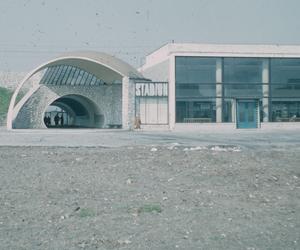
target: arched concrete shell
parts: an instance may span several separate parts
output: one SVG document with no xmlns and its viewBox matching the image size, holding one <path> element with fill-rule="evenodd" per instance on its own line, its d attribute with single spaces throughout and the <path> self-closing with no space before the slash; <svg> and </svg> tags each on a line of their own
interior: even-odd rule
<svg viewBox="0 0 300 250">
<path fill-rule="evenodd" d="M 113 70 L 114 71 L 119 73 L 122 77 L 137 78 L 143 78 L 142 74 L 139 72 L 137 70 L 127 63 L 117 58 L 102 52 L 86 51 L 77 51 L 79 52 L 74 52 L 66 53 L 59 57 L 57 58 L 85 58 L 89 60 L 87 61 L 93 61 L 97 63 Z M 93 74 L 98 74 L 94 70 Z"/>
<path fill-rule="evenodd" d="M 86 51 L 80 51 L 74 52 L 66 53 L 39 66 L 27 74 L 17 87 L 11 99 L 8 111 L 7 118 L 7 129 L 12 129 L 13 114 L 15 105 L 16 98 L 20 90 L 26 81 L 38 72 L 48 67 L 60 64 L 65 64 L 80 67 L 85 70 L 97 76 L 101 73 L 101 78 L 108 81 L 113 80 L 122 80 L 124 77 L 129 78 L 143 78 L 142 74 L 140 73 L 134 68 L 127 63 L 117 58 L 102 52 Z"/>
</svg>

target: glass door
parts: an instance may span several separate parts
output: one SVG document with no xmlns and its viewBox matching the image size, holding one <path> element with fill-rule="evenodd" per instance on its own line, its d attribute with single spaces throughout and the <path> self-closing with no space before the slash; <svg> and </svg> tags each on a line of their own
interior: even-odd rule
<svg viewBox="0 0 300 250">
<path fill-rule="evenodd" d="M 258 112 L 258 100 L 247 100 L 239 99 L 241 100 L 237 100 L 237 128 L 257 128 L 258 126 L 259 121 Z"/>
</svg>

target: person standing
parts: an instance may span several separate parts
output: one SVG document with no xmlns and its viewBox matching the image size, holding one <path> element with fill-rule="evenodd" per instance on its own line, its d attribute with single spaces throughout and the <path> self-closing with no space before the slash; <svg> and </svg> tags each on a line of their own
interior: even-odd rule
<svg viewBox="0 0 300 250">
<path fill-rule="evenodd" d="M 51 125 L 51 118 L 48 114 L 47 119 L 47 127 L 50 127 Z"/>
<path fill-rule="evenodd" d="M 60 124 L 62 128 L 64 124 L 64 119 L 63 114 L 61 114 L 60 119 Z"/>
<path fill-rule="evenodd" d="M 139 115 L 137 117 L 136 115 L 135 122 L 135 129 L 141 129 L 141 119 Z"/>
<path fill-rule="evenodd" d="M 57 112 L 54 118 L 55 126 L 57 127 L 59 123 L 60 118 L 59 117 Z"/>
</svg>

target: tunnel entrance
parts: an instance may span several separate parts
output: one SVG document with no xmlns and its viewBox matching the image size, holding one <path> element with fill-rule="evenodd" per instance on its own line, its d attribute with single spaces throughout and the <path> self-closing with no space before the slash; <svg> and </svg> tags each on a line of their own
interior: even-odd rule
<svg viewBox="0 0 300 250">
<path fill-rule="evenodd" d="M 47 108 L 47 109 L 44 115 L 44 124 L 45 124 L 47 128 L 55 128 L 59 127 L 63 128 L 72 127 L 72 121 L 73 117 L 65 110 L 57 106 L 51 105 Z"/>
<path fill-rule="evenodd" d="M 98 106 L 94 102 L 87 98 L 83 96 L 77 95 L 67 95 L 59 98 L 52 102 L 46 109 L 43 115 L 43 119 L 44 123 L 47 128 L 102 128 L 104 123 L 104 117 Z"/>
</svg>

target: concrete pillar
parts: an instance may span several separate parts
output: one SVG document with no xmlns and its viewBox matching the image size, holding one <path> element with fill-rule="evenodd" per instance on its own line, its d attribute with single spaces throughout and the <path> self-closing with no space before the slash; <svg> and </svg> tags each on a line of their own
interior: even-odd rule
<svg viewBox="0 0 300 250">
<path fill-rule="evenodd" d="M 231 112 L 232 122 L 236 122 L 236 99 L 232 99 L 231 102 Z"/>
<path fill-rule="evenodd" d="M 127 77 L 123 77 L 122 84 L 122 128 L 125 129 L 129 129 L 129 130 L 134 128 L 135 110 L 135 84 L 133 80 Z"/>
<path fill-rule="evenodd" d="M 222 121 L 222 95 L 223 97 L 222 88 L 222 58 L 217 58 L 216 67 L 216 105 L 216 121 L 217 123 L 221 123 Z"/>
<path fill-rule="evenodd" d="M 269 61 L 268 59 L 264 59 L 263 62 L 262 77 L 262 81 L 263 85 L 262 88 L 263 98 L 262 102 L 263 108 L 262 106 L 263 112 L 263 122 L 269 122 Z"/>
<path fill-rule="evenodd" d="M 176 104 L 175 87 L 176 89 L 175 82 L 175 56 L 173 55 L 171 55 L 169 60 L 169 98 L 169 127 L 170 129 L 174 129 L 175 125 L 176 108 Z"/>
</svg>

